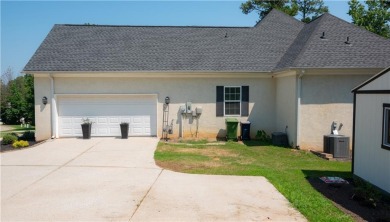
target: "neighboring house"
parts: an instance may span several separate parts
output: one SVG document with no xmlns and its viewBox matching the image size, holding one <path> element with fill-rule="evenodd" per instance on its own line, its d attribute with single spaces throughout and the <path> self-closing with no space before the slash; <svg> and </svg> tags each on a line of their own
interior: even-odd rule
<svg viewBox="0 0 390 222">
<path fill-rule="evenodd" d="M 353 88 L 354 98 L 354 130 L 353 153 L 353 174 L 365 180 L 390 193 L 390 67 L 389 67 L 368 80 L 354 89 Z"/>
<path fill-rule="evenodd" d="M 257 130 L 265 130 L 268 134 L 277 131 L 287 132 L 290 144 L 305 149 L 322 150 L 323 134 L 329 134 L 333 120 L 344 124 L 342 134 L 352 136 L 352 124 L 353 100 L 350 90 L 390 64 L 390 41 L 326 13 L 307 25 L 277 10 L 273 10 L 254 27 L 184 27 L 80 25 L 55 25 L 24 69 L 24 73 L 34 74 L 35 83 L 36 115 L 36 140 L 42 140 L 52 137 L 75 137 L 81 135 L 81 117 L 90 117 L 94 122 L 92 136 L 119 136 L 119 122 L 130 121 L 130 136 L 162 136 L 163 122 L 163 108 L 165 97 L 170 97 L 168 124 L 173 126 L 173 134 L 169 137 L 200 138 L 224 137 L 225 133 L 225 117 L 232 117 L 251 122 L 251 133 L 254 138 Z M 202 107 L 202 113 L 197 120 L 190 115 L 182 115 L 180 110 L 187 102 L 191 102 L 191 108 Z M 42 104 L 43 96 L 50 100 L 46 106 Z"/>
</svg>

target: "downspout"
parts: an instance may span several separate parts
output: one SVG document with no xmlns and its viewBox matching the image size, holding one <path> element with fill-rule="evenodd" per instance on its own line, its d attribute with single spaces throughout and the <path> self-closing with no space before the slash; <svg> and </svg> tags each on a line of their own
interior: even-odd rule
<svg viewBox="0 0 390 222">
<path fill-rule="evenodd" d="M 351 169 L 352 175 L 354 175 L 354 171 L 355 167 L 354 168 L 355 162 L 355 136 L 356 112 L 356 91 L 354 91 L 353 94 L 353 124 L 352 141 L 352 164 Z"/>
<path fill-rule="evenodd" d="M 300 136 L 300 113 L 301 97 L 302 79 L 303 76 L 305 72 L 306 71 L 302 69 L 301 72 L 298 77 L 297 82 L 297 91 L 296 89 L 297 97 L 296 114 L 296 119 L 297 123 L 296 127 L 296 148 L 299 148 Z"/>
<path fill-rule="evenodd" d="M 54 77 L 53 79 L 52 74 L 50 74 L 49 77 L 50 78 L 51 90 L 50 94 L 51 98 L 51 127 L 52 135 L 51 137 L 52 139 L 57 138 L 56 121 L 56 103 L 54 95 L 55 90 L 54 89 Z"/>
</svg>

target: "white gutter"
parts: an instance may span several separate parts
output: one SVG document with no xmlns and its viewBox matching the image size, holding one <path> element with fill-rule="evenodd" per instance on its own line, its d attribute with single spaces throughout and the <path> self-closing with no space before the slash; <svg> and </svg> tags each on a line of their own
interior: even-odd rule
<svg viewBox="0 0 390 222">
<path fill-rule="evenodd" d="M 297 123 L 296 127 L 296 147 L 299 147 L 300 137 L 300 113 L 301 97 L 302 79 L 303 76 L 305 72 L 304 68 L 303 70 L 302 68 L 301 72 L 298 77 L 297 82 L 297 87 L 296 91 L 297 97 L 296 114 L 296 119 Z"/>
<path fill-rule="evenodd" d="M 56 103 L 54 85 L 54 79 L 52 76 L 52 74 L 49 75 L 51 86 L 51 90 L 50 94 L 51 98 L 51 126 L 52 134 L 51 138 L 54 139 L 54 138 L 58 138 L 57 127 L 57 118 Z"/>
</svg>

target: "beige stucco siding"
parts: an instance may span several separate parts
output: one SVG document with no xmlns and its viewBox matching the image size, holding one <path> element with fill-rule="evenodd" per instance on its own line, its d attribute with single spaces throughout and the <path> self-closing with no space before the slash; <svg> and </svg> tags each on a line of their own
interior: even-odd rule
<svg viewBox="0 0 390 222">
<path fill-rule="evenodd" d="M 257 129 L 263 129 L 270 134 L 274 130 L 275 116 L 275 108 L 274 81 L 271 77 L 261 78 L 163 78 L 124 78 L 90 77 L 55 77 L 54 80 L 55 95 L 70 94 L 156 94 L 158 99 L 157 110 L 157 133 L 160 137 L 162 133 L 162 125 L 163 105 L 165 97 L 169 96 L 171 100 L 169 118 L 169 122 L 173 121 L 173 128 L 174 134 L 170 137 L 178 137 L 182 135 L 186 138 L 190 138 L 195 137 L 196 127 L 196 122 L 190 118 L 182 119 L 178 109 L 188 101 L 192 102 L 192 108 L 203 107 L 203 112 L 199 119 L 198 132 L 198 137 L 214 138 L 225 135 L 225 117 L 216 117 L 216 86 L 241 86 L 245 85 L 249 86 L 249 111 L 250 109 L 249 117 L 236 117 L 240 120 L 248 120 L 252 122 L 251 129 L 251 134 L 254 138 Z M 50 125 L 50 119 L 41 112 L 36 112 L 37 120 L 46 122 Z M 51 90 L 46 89 L 48 93 Z"/>
<path fill-rule="evenodd" d="M 390 98 L 389 94 L 357 94 L 356 99 L 356 110 L 355 131 L 354 174 L 360 177 L 390 193 L 390 151 L 381 148 L 382 137 L 383 103 L 390 103 Z"/>
<path fill-rule="evenodd" d="M 51 106 L 52 102 L 51 91 L 51 83 L 49 78 L 34 77 L 34 83 L 35 105 L 35 123 L 36 127 L 35 134 L 36 141 L 39 141 L 47 139 L 51 137 Z M 48 99 L 48 104 L 44 105 L 42 103 L 42 99 L 45 95 Z"/>
<path fill-rule="evenodd" d="M 276 124 L 275 126 L 275 130 L 281 132 L 287 132 L 288 137 L 290 145 L 294 147 L 297 145 L 296 139 L 297 137 L 296 131 L 297 127 L 297 97 L 296 93 L 297 87 L 297 77 L 294 72 L 291 72 L 289 76 L 279 77 L 275 78 L 276 84 L 276 116 L 275 120 Z"/>
<path fill-rule="evenodd" d="M 367 80 L 372 75 L 304 75 L 302 78 L 301 99 L 300 112 L 300 139 L 299 144 L 302 149 L 311 149 L 321 151 L 323 150 L 323 135 L 331 133 L 331 125 L 333 121 L 337 122 L 338 124 L 343 123 L 343 127 L 339 133 L 351 137 L 350 142 L 350 147 L 351 149 L 352 139 L 353 99 L 352 89 L 361 83 Z"/>
</svg>

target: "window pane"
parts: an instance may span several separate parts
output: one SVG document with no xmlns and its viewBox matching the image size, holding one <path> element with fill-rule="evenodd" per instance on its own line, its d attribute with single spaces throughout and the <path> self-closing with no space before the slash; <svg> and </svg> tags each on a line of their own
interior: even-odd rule
<svg viewBox="0 0 390 222">
<path fill-rule="evenodd" d="M 240 115 L 240 102 L 225 102 L 225 114 L 228 115 Z"/>
<path fill-rule="evenodd" d="M 240 93 L 241 89 L 240 87 L 225 87 L 225 93 L 224 97 L 226 102 L 226 100 L 230 101 L 233 100 L 240 101 L 241 97 Z"/>
</svg>

